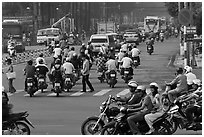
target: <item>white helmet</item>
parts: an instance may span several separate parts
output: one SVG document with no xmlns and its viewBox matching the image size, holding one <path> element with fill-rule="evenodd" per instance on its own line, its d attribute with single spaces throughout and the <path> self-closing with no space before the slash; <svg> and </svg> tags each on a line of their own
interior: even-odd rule
<svg viewBox="0 0 204 137">
<path fill-rule="evenodd" d="M 3 93 L 5 89 L 3 85 L 2 87 L 2 91 Z"/>
<path fill-rule="evenodd" d="M 192 67 L 188 66 L 186 66 L 183 68 L 187 71 L 185 72 L 191 72 L 192 71 Z"/>
<path fill-rule="evenodd" d="M 196 79 L 192 81 L 194 82 L 193 83 L 199 86 L 201 86 L 201 80 L 200 79 Z"/>
<path fill-rule="evenodd" d="M 135 81 L 130 81 L 128 84 L 129 87 L 137 88 L 138 87 L 138 83 Z"/>
<path fill-rule="evenodd" d="M 158 84 L 154 82 L 152 82 L 151 84 L 150 82 L 150 87 L 155 87 L 159 88 Z"/>
<path fill-rule="evenodd" d="M 143 85 L 139 85 L 137 88 L 137 90 L 139 90 L 146 91 L 146 87 Z"/>
</svg>

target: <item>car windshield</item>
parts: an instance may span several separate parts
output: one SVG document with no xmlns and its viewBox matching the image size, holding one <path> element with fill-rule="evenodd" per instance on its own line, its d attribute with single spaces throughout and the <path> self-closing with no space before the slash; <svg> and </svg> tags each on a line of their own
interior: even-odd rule
<svg viewBox="0 0 204 137">
<path fill-rule="evenodd" d="M 97 39 L 92 39 L 91 42 L 94 43 L 107 43 L 107 39 L 103 38 L 105 39 L 99 38 Z"/>
</svg>

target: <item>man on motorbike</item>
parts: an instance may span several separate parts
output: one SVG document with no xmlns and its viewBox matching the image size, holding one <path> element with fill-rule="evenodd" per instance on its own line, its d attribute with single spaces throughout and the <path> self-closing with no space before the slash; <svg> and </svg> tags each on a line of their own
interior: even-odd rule
<svg viewBox="0 0 204 137">
<path fill-rule="evenodd" d="M 74 71 L 75 69 L 69 58 L 66 58 L 66 62 L 62 65 L 62 69 L 64 74 L 64 79 L 68 76 L 70 76 L 70 78 L 74 85 L 75 85 L 75 80 Z"/>
<path fill-rule="evenodd" d="M 165 84 L 168 86 L 173 86 L 173 85 L 177 87 L 174 89 L 169 90 L 171 91 L 167 91 L 168 93 L 168 97 L 171 103 L 173 103 L 175 98 L 176 97 L 180 94 L 185 91 L 187 91 L 188 88 L 187 83 L 187 77 L 183 74 L 183 70 L 182 68 L 178 68 L 177 70 L 176 77 L 172 82 L 168 83 Z"/>
<path fill-rule="evenodd" d="M 138 59 L 138 63 L 140 66 L 140 59 L 139 55 L 141 52 L 137 47 L 135 44 L 132 50 L 131 49 L 132 60 L 134 60 L 134 57 L 137 61 Z"/>
<path fill-rule="evenodd" d="M 131 58 L 129 58 L 127 53 L 125 53 L 125 55 L 123 59 L 122 60 L 122 66 L 121 71 L 121 75 L 124 75 L 124 69 L 129 69 L 130 73 L 130 75 L 133 75 L 133 70 L 132 66 L 133 62 Z"/>
<path fill-rule="evenodd" d="M 129 97 L 123 97 L 125 98 L 117 97 L 116 100 L 121 102 L 119 104 L 123 105 L 127 104 L 128 105 L 136 104 L 140 102 L 141 99 L 140 94 L 141 93 L 137 92 L 138 83 L 135 81 L 130 81 L 128 84 L 129 90 L 131 94 Z"/>
<path fill-rule="evenodd" d="M 125 42 L 124 42 L 121 47 L 122 51 L 126 52 L 127 54 L 128 50 L 128 44 Z"/>
<path fill-rule="evenodd" d="M 188 121 L 187 125 L 188 125 L 187 129 L 191 129 L 196 123 L 192 120 L 195 119 L 192 117 L 198 117 L 202 115 L 202 88 L 201 81 L 198 79 L 194 80 L 193 79 L 194 86 L 198 87 L 197 88 L 197 90 L 190 94 L 185 97 L 186 98 L 181 100 L 178 102 L 183 102 L 190 101 L 190 106 L 189 104 L 185 112 L 186 113 L 186 117 Z"/>
<path fill-rule="evenodd" d="M 154 52 L 154 48 L 153 44 L 154 46 L 154 42 L 153 38 L 149 37 L 147 41 L 146 40 L 147 49 L 147 51 L 150 45 L 151 47 L 151 48 Z"/>
<path fill-rule="evenodd" d="M 71 47 L 71 51 L 69 51 L 68 56 L 69 60 L 71 60 L 72 59 L 74 54 L 76 54 L 75 48 L 73 47 Z"/>
<path fill-rule="evenodd" d="M 54 58 L 55 61 L 58 57 L 61 61 L 62 60 L 62 56 L 61 53 L 62 55 L 62 50 L 59 46 L 59 45 L 58 43 L 53 51 L 54 53 L 53 59 Z"/>
<path fill-rule="evenodd" d="M 61 67 L 61 63 L 60 59 L 56 59 L 55 62 L 53 69 L 51 73 L 53 77 L 53 82 L 52 80 L 53 84 L 53 88 L 54 88 L 55 80 L 59 80 L 59 81 L 61 85 L 61 90 L 65 89 L 64 88 L 63 75 Z"/>
<path fill-rule="evenodd" d="M 109 60 L 106 62 L 106 66 L 107 70 L 105 73 L 106 74 L 106 78 L 109 79 L 109 74 L 111 71 L 115 71 L 115 73 L 117 69 L 116 65 L 117 66 L 115 59 L 115 56 L 110 56 Z M 117 74 L 117 73 L 116 72 L 116 74 Z"/>
<path fill-rule="evenodd" d="M 128 105 L 129 108 L 127 110 L 128 113 L 136 112 L 137 113 L 133 113 L 135 114 L 130 116 L 127 118 L 128 123 L 133 134 L 141 134 L 138 129 L 137 124 L 137 122 L 144 120 L 144 116 L 152 111 L 153 105 L 151 99 L 152 98 L 148 95 L 147 95 L 145 86 L 140 85 L 140 86 L 137 87 L 137 93 L 138 91 L 141 95 L 141 99 L 142 98 L 140 102 L 140 103 L 135 104 L 131 105 Z"/>
<path fill-rule="evenodd" d="M 192 89 L 193 80 L 197 79 L 195 74 L 192 73 L 192 68 L 189 66 L 185 66 L 184 68 L 186 77 L 187 77 L 188 90 Z"/>
<path fill-rule="evenodd" d="M 7 44 L 7 48 L 10 56 L 14 56 L 13 55 L 15 56 L 16 52 L 15 54 L 16 41 L 12 39 L 14 38 L 12 37 L 11 35 L 10 40 L 8 40 Z"/>
<path fill-rule="evenodd" d="M 33 78 L 35 87 L 37 92 L 38 88 L 38 84 L 36 76 L 36 69 L 34 65 L 33 67 L 33 61 L 31 60 L 30 59 L 27 63 L 27 65 L 24 70 L 24 75 L 26 75 L 25 82 L 25 90 L 23 91 L 27 91 L 27 78 Z"/>
<path fill-rule="evenodd" d="M 45 84 L 46 82 L 46 75 L 49 71 L 48 67 L 45 65 L 42 59 L 40 59 L 39 62 L 40 63 L 35 66 L 36 70 L 37 77 L 39 78 L 39 76 L 43 76 L 45 80 Z M 47 85 L 47 84 L 46 83 L 46 85 Z"/>
<path fill-rule="evenodd" d="M 118 64 L 117 68 L 119 69 L 120 67 L 121 64 L 122 66 L 122 60 L 125 54 L 121 48 L 120 51 L 117 56 L 117 58 L 116 56 Z"/>
<path fill-rule="evenodd" d="M 43 53 L 40 53 L 39 57 L 36 58 L 36 65 L 39 64 L 39 60 L 41 60 L 42 59 L 44 64 L 46 64 L 45 59 L 43 57 Z"/>
<path fill-rule="evenodd" d="M 9 102 L 9 99 L 4 87 L 2 85 L 2 121 L 6 120 L 8 118 L 12 108 L 12 104 L 11 106 L 8 102 Z"/>
</svg>

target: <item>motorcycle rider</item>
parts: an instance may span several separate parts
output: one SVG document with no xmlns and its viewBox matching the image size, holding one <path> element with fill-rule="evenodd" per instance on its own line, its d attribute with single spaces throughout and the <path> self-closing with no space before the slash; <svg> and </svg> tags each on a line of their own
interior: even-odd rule
<svg viewBox="0 0 204 137">
<path fill-rule="evenodd" d="M 77 54 L 75 53 L 74 52 L 73 57 L 71 60 L 71 64 L 72 63 L 76 71 L 77 76 L 77 80 L 80 76 L 80 61 Z"/>
<path fill-rule="evenodd" d="M 10 56 L 13 56 L 12 54 L 12 50 L 14 50 L 15 50 L 16 45 L 16 39 L 15 41 L 11 35 L 10 40 L 8 40 L 7 44 L 7 48 Z M 14 57 L 16 53 L 15 52 L 15 51 L 14 52 Z"/>
<path fill-rule="evenodd" d="M 38 82 L 36 76 L 36 69 L 34 65 L 33 67 L 33 61 L 31 60 L 30 59 L 27 63 L 27 64 L 24 70 L 24 75 L 26 75 L 25 82 L 25 90 L 23 91 L 27 91 L 27 78 L 32 78 L 34 80 L 34 84 L 37 92 L 38 88 Z"/>
<path fill-rule="evenodd" d="M 148 48 L 151 47 L 151 48 L 154 52 L 154 48 L 153 44 L 154 46 L 154 42 L 153 38 L 149 37 L 147 41 L 146 40 L 147 50 L 148 52 Z"/>
<path fill-rule="evenodd" d="M 45 59 L 43 57 L 43 53 L 40 53 L 39 57 L 36 58 L 36 65 L 39 64 L 39 60 L 41 60 L 42 59 L 44 64 L 46 64 Z"/>
<path fill-rule="evenodd" d="M 61 53 L 62 55 L 62 50 L 59 46 L 59 45 L 58 43 L 53 51 L 54 53 L 53 59 L 54 58 L 55 61 L 58 57 L 61 61 L 62 60 L 62 56 Z"/>
<path fill-rule="evenodd" d="M 135 112 L 137 113 L 133 113 L 135 114 L 130 116 L 127 118 L 128 123 L 133 134 L 141 134 L 138 129 L 137 124 L 137 122 L 144 120 L 144 116 L 152 111 L 153 106 L 150 95 L 149 96 L 146 92 L 146 87 L 142 85 L 139 85 L 137 88 L 137 93 L 138 91 L 141 95 L 141 99 L 142 98 L 140 102 L 136 104 L 130 105 L 128 105 L 128 106 L 127 112 L 129 113 Z"/>
<path fill-rule="evenodd" d="M 116 65 L 117 66 L 115 59 L 115 57 L 114 56 L 110 56 L 109 60 L 106 62 L 106 66 L 107 70 L 105 73 L 106 74 L 106 78 L 109 79 L 109 73 L 112 71 L 116 72 L 117 69 Z M 117 74 L 118 73 L 116 73 L 116 74 Z"/>
<path fill-rule="evenodd" d="M 137 47 L 135 44 L 133 48 L 131 51 L 132 58 L 134 61 L 134 57 L 137 61 L 138 59 L 138 63 L 140 66 L 140 59 L 139 55 L 141 52 Z"/>
<path fill-rule="evenodd" d="M 106 46 L 104 45 L 106 44 L 102 44 L 100 47 L 100 52 L 104 55 L 102 56 L 107 56 L 107 50 L 108 50 Z"/>
<path fill-rule="evenodd" d="M 193 80 L 197 79 L 195 74 L 192 73 L 192 67 L 188 66 L 186 66 L 184 67 L 185 73 L 185 74 L 187 77 L 188 90 L 192 89 Z"/>
<path fill-rule="evenodd" d="M 68 76 L 70 76 L 70 78 L 74 85 L 75 85 L 75 80 L 74 71 L 75 69 L 69 58 L 66 58 L 66 62 L 62 65 L 62 69 L 64 74 L 64 79 Z"/>
<path fill-rule="evenodd" d="M 103 53 L 99 52 L 98 54 L 98 58 L 96 60 L 97 72 L 100 72 L 105 71 L 105 65 L 106 61 L 104 57 L 103 58 Z"/>
<path fill-rule="evenodd" d="M 141 94 L 137 92 L 138 83 L 135 81 L 130 81 L 128 84 L 129 90 L 131 94 L 129 97 L 123 97 L 125 98 L 117 97 L 116 100 L 121 102 L 119 104 L 123 105 L 127 104 L 128 105 L 136 104 L 140 102 L 141 98 L 140 95 Z"/>
<path fill-rule="evenodd" d="M 116 56 L 118 64 L 117 68 L 119 69 L 121 64 L 122 64 L 122 60 L 125 54 L 121 48 L 120 51 L 117 56 L 117 58 Z"/>
<path fill-rule="evenodd" d="M 181 93 L 185 91 L 187 91 L 188 88 L 187 83 L 187 79 L 186 75 L 183 74 L 183 69 L 181 68 L 179 68 L 177 69 L 176 78 L 171 81 L 173 82 L 167 83 L 166 84 L 167 86 L 171 86 L 176 85 L 176 88 L 174 89 L 170 89 L 172 90 L 168 91 L 168 97 L 171 103 L 175 102 L 174 101 L 174 98 L 180 94 Z"/>
<path fill-rule="evenodd" d="M 60 59 L 56 59 L 55 62 L 53 69 L 51 73 L 53 77 L 53 82 L 52 80 L 53 84 L 53 89 L 54 87 L 55 82 L 54 79 L 58 79 L 60 82 L 61 86 L 61 90 L 65 89 L 64 88 L 63 75 L 61 67 L 61 63 Z"/>
<path fill-rule="evenodd" d="M 128 51 L 128 44 L 125 42 L 124 42 L 121 47 L 122 51 L 124 51 L 126 54 Z"/>
<path fill-rule="evenodd" d="M 49 71 L 48 67 L 45 65 L 42 59 L 40 59 L 39 62 L 40 63 L 35 66 L 36 70 L 37 77 L 39 78 L 40 75 L 44 77 L 46 85 L 47 87 L 46 79 L 46 75 Z"/>
<path fill-rule="evenodd" d="M 121 75 L 124 75 L 124 69 L 129 69 L 130 73 L 130 75 L 133 75 L 133 70 L 132 66 L 133 62 L 131 58 L 128 57 L 128 53 L 125 53 L 125 55 L 123 59 L 122 60 L 122 66 L 121 71 Z"/>
</svg>

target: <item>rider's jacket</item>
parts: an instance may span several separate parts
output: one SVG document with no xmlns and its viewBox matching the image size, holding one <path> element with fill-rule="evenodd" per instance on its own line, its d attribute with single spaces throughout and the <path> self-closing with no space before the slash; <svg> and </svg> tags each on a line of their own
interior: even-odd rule
<svg viewBox="0 0 204 137">
<path fill-rule="evenodd" d="M 34 78 L 36 73 L 36 69 L 35 66 L 31 65 L 27 65 L 24 70 L 26 75 L 26 78 Z"/>
<path fill-rule="evenodd" d="M 110 71 L 112 70 L 116 71 L 117 69 L 116 65 L 116 61 L 112 59 L 111 59 L 106 62 L 106 66 L 109 72 Z"/>
<path fill-rule="evenodd" d="M 127 57 L 124 57 L 122 60 L 122 67 L 125 68 L 130 68 L 132 63 L 133 62 L 131 58 Z"/>
<path fill-rule="evenodd" d="M 187 82 L 187 77 L 184 75 L 182 74 L 181 74 L 177 75 L 177 77 L 169 84 L 171 85 L 175 85 L 176 84 L 177 85 L 176 89 L 179 91 L 184 91 L 188 89 Z"/>
<path fill-rule="evenodd" d="M 39 74 L 46 76 L 47 72 L 49 71 L 47 66 L 44 64 L 38 64 L 35 66 L 37 73 L 37 75 L 41 75 Z"/>
</svg>

